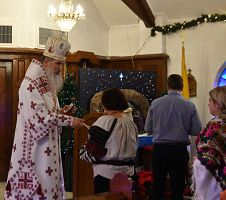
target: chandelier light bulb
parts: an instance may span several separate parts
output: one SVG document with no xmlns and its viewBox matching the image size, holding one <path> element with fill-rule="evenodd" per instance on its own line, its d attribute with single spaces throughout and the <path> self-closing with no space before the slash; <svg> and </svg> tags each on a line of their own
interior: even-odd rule
<svg viewBox="0 0 226 200">
<path fill-rule="evenodd" d="M 80 4 L 78 4 L 76 8 L 76 11 L 82 15 L 84 14 L 84 10 Z"/>
<path fill-rule="evenodd" d="M 79 20 L 83 20 L 85 19 L 85 15 L 84 10 L 81 5 L 77 5 L 76 10 L 74 10 L 73 5 L 71 0 L 63 0 L 63 1 L 60 5 L 58 11 L 52 6 L 49 6 L 48 10 L 48 14 L 50 17 L 50 18 L 54 20 L 63 32 L 69 32 Z"/>
<path fill-rule="evenodd" d="M 51 4 L 48 8 L 48 15 L 50 16 L 55 15 L 56 11 L 56 8 L 52 5 Z"/>
</svg>

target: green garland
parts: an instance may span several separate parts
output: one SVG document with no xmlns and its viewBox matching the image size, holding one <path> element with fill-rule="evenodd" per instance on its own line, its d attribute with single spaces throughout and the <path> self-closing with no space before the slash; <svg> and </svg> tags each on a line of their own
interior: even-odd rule
<svg viewBox="0 0 226 200">
<path fill-rule="evenodd" d="M 204 15 L 204 14 L 200 16 L 202 17 L 195 18 L 197 19 L 193 19 L 190 21 L 185 21 L 182 23 L 169 24 L 164 26 L 154 26 L 151 30 L 151 35 L 153 38 L 156 34 L 156 32 L 161 32 L 163 35 L 177 32 L 178 31 L 184 29 L 189 29 L 189 28 L 197 26 L 202 23 L 207 23 L 222 22 L 222 21 L 226 22 L 226 15 L 224 14 L 214 14 Z"/>
</svg>

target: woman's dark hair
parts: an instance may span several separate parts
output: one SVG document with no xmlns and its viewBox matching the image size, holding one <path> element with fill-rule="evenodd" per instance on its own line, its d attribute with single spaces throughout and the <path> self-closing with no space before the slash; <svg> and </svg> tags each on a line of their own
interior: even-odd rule
<svg viewBox="0 0 226 200">
<path fill-rule="evenodd" d="M 182 91 L 183 89 L 183 80 L 181 76 L 177 74 L 172 74 L 168 77 L 167 82 L 168 89 L 177 90 L 178 90 Z"/>
<path fill-rule="evenodd" d="M 101 100 L 103 106 L 108 110 L 115 110 L 122 111 L 128 108 L 128 102 L 125 96 L 121 90 L 117 88 L 113 88 L 103 91 L 103 92 Z"/>
</svg>

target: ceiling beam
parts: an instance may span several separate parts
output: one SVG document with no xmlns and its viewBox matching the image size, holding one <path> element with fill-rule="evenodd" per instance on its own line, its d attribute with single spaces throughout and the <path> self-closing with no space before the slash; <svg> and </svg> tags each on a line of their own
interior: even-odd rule
<svg viewBox="0 0 226 200">
<path fill-rule="evenodd" d="M 149 28 L 155 26 L 155 18 L 146 0 L 122 0 L 138 17 L 142 20 L 147 28 Z"/>
</svg>

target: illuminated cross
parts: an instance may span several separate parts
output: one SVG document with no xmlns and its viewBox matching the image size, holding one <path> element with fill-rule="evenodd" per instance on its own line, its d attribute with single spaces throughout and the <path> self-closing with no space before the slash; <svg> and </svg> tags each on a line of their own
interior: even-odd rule
<svg viewBox="0 0 226 200">
<path fill-rule="evenodd" d="M 121 80 L 121 82 L 123 77 L 124 77 L 122 73 L 120 73 L 119 77 Z"/>
</svg>

